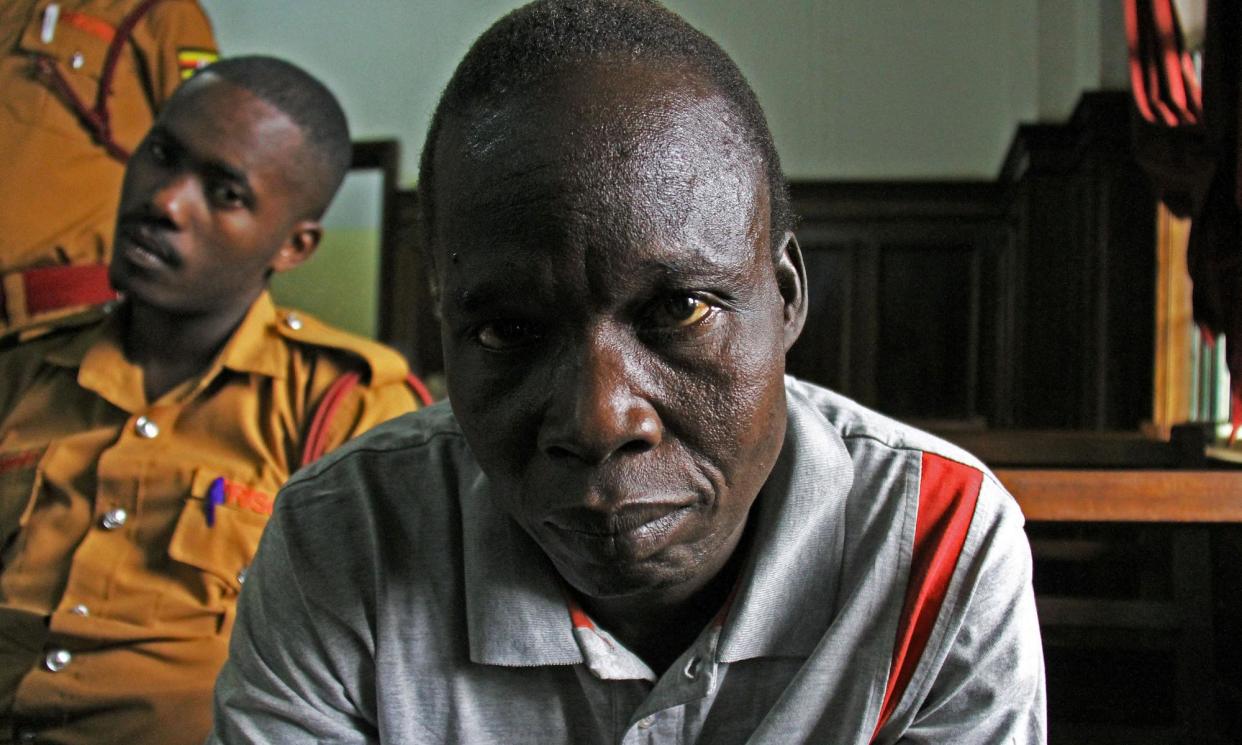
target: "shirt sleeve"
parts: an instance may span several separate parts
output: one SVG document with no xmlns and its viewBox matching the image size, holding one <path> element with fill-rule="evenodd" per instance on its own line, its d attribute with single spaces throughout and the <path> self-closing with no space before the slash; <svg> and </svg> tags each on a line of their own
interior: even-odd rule
<svg viewBox="0 0 1242 745">
<path fill-rule="evenodd" d="M 135 34 L 134 41 L 148 62 L 151 79 L 151 93 L 155 111 L 159 111 L 178 86 L 200 68 L 216 60 L 218 56 L 218 49 L 208 17 L 195 0 L 175 0 L 154 5 Z"/>
<path fill-rule="evenodd" d="M 301 495 L 282 493 L 241 593 L 237 621 L 230 640 L 229 658 L 216 681 L 214 728 L 208 745 L 259 743 L 360 745 L 379 742 L 375 724 L 359 712 L 374 709 L 374 689 L 360 690 L 346 680 L 370 681 L 362 669 L 374 657 L 361 604 L 340 596 L 367 584 L 340 580 L 349 572 L 332 571 L 349 563 L 348 557 L 336 562 L 330 546 L 315 550 L 315 536 L 305 541 L 290 540 L 290 503 Z M 342 544 L 360 548 L 367 539 L 349 535 L 350 526 L 339 526 L 332 516 L 342 505 L 313 499 L 296 510 L 307 522 L 345 531 L 334 538 Z"/>
<path fill-rule="evenodd" d="M 1020 513 L 1013 499 L 994 480 L 987 478 L 980 496 L 981 511 L 974 517 L 985 525 L 969 556 L 963 553 L 960 582 L 955 591 L 955 604 L 940 652 L 921 673 L 928 693 L 896 742 L 910 745 L 952 742 L 964 745 L 992 745 L 998 743 L 1042 744 L 1046 741 L 1045 688 L 1042 646 L 1032 586 L 1032 560 Z M 883 736 L 877 742 L 894 742 Z"/>
</svg>

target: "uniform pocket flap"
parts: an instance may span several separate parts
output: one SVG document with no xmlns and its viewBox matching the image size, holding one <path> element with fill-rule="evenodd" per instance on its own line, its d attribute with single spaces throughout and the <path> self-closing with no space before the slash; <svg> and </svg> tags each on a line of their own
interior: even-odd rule
<svg viewBox="0 0 1242 745">
<path fill-rule="evenodd" d="M 54 59 L 62 68 L 62 72 L 84 75 L 99 81 L 103 70 L 108 48 L 117 30 L 109 20 L 95 15 L 63 8 L 63 2 L 39 2 L 29 20 L 20 40 L 20 47 L 23 51 Z"/>
<path fill-rule="evenodd" d="M 212 505 L 209 498 L 210 486 L 203 490 L 200 483 L 205 479 L 197 473 L 194 479 L 195 486 L 180 515 L 169 546 L 169 556 L 176 561 L 195 567 L 219 577 L 238 590 L 246 569 L 252 561 L 269 516 L 263 512 L 226 502 Z M 237 493 L 262 492 L 224 480 L 225 490 Z M 204 481 L 209 485 L 216 478 L 208 476 Z M 229 490 L 227 485 L 234 485 L 235 489 Z"/>
</svg>

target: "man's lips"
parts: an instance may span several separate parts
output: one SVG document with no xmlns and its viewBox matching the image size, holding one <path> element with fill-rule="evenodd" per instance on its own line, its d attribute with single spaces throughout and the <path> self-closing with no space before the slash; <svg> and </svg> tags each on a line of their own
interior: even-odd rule
<svg viewBox="0 0 1242 745">
<path fill-rule="evenodd" d="M 554 513 L 545 519 L 545 523 L 560 532 L 574 534 L 584 538 L 622 538 L 647 534 L 656 535 L 665 533 L 693 509 L 693 505 L 673 503 L 646 503 L 626 505 L 612 510 L 604 511 L 582 508 L 571 508 Z"/>
<path fill-rule="evenodd" d="M 147 266 L 176 266 L 180 265 L 179 256 L 169 243 L 159 236 L 156 229 L 144 223 L 138 222 L 122 222 L 119 232 L 120 244 L 116 248 L 122 251 L 127 259 L 134 263 Z"/>
</svg>

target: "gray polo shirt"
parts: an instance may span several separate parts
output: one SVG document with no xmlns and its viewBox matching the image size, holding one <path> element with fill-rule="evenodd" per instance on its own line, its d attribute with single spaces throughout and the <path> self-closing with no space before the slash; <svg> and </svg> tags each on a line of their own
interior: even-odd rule
<svg viewBox="0 0 1242 745">
<path fill-rule="evenodd" d="M 751 515 L 756 533 L 732 606 L 720 624 L 711 624 L 670 668 L 658 676 L 601 628 L 572 623 L 557 575 L 538 547 L 488 499 L 488 486 L 447 406 L 434 407 L 380 426 L 296 476 L 283 490 L 242 595 L 229 658 L 217 684 L 215 742 L 342 743 L 868 743 L 878 720 L 907 584 L 924 452 L 983 471 L 981 465 L 951 445 L 878 415 L 826 390 L 787 378 L 789 426 L 781 456 Z M 1039 743 L 1045 739 L 1042 653 L 1030 580 L 1030 555 L 1016 503 L 985 469 L 973 517 L 941 611 L 908 688 L 876 742 Z"/>
</svg>

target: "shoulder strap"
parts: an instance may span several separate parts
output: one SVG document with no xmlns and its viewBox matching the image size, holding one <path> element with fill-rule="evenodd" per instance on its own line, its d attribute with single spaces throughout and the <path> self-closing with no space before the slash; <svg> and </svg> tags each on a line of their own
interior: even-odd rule
<svg viewBox="0 0 1242 745">
<path fill-rule="evenodd" d="M 329 386 L 316 410 L 311 422 L 302 454 L 301 465 L 305 466 L 319 459 L 326 452 L 328 445 L 328 427 L 345 397 L 361 380 L 357 372 L 349 372 L 340 376 Z M 412 373 L 406 375 L 406 382 L 424 407 L 433 404 L 433 398 L 424 383 Z"/>
<path fill-rule="evenodd" d="M 910 577 L 893 653 L 892 663 L 879 719 L 873 732 L 872 741 L 888 721 L 902 697 L 918 665 L 940 611 L 969 529 L 984 475 L 978 470 L 930 453 L 923 453 L 915 534 L 912 555 Z"/>
</svg>

